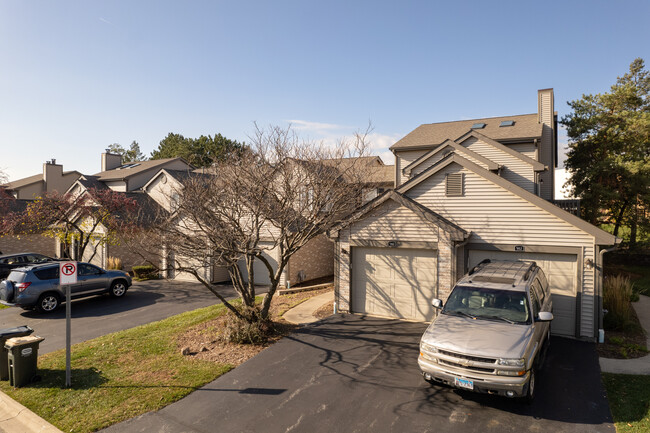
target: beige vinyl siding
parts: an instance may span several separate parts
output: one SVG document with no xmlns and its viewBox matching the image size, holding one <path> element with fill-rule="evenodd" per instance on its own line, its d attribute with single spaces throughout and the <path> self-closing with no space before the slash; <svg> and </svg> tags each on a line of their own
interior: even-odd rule
<svg viewBox="0 0 650 433">
<path fill-rule="evenodd" d="M 585 259 L 589 258 L 594 259 L 594 238 L 587 233 L 469 170 L 463 169 L 459 164 L 452 164 L 406 192 L 408 196 L 467 230 L 473 232 L 472 243 L 581 247 L 585 248 Z M 582 336 L 593 337 L 594 311 L 594 289 L 593 270 L 583 272 L 581 314 L 582 318 L 580 331 Z M 461 197 L 445 197 L 445 174 L 455 172 L 465 173 L 465 195 Z"/>
<path fill-rule="evenodd" d="M 438 228 L 426 223 L 419 217 L 410 210 L 391 200 L 389 200 L 370 213 L 361 220 L 351 226 L 351 239 L 387 240 L 416 241 L 433 242 L 438 242 Z"/>
<path fill-rule="evenodd" d="M 406 195 L 468 231 L 475 232 L 471 242 L 480 242 L 501 244 L 524 243 L 538 245 L 561 245 L 572 246 L 593 244 L 594 240 L 592 236 L 518 196 L 504 189 L 469 170 L 463 169 L 459 164 L 452 164 L 406 192 Z M 465 195 L 461 197 L 445 197 L 445 177 L 447 173 L 461 173 L 465 174 Z"/>
<path fill-rule="evenodd" d="M 447 154 L 441 151 L 421 162 L 417 167 L 412 170 L 410 177 L 404 176 L 405 179 L 413 177 L 422 172 L 428 168 L 432 166 L 443 158 Z M 488 166 L 481 161 L 474 158 L 466 153 L 458 152 L 461 156 L 487 170 L 489 170 Z M 454 148 L 448 148 L 449 150 L 454 151 Z"/>
<path fill-rule="evenodd" d="M 147 194 L 152 198 L 163 208 L 169 212 L 172 212 L 172 193 L 181 193 L 181 185 L 172 177 L 164 173 L 159 176 L 150 184 L 148 186 L 146 190 Z M 166 182 L 162 183 L 162 177 L 166 176 Z"/>
<path fill-rule="evenodd" d="M 108 182 L 104 182 L 111 190 L 119 192 L 126 192 L 127 190 L 127 185 L 125 181 L 106 181 Z"/>
<path fill-rule="evenodd" d="M 408 180 L 408 177 L 403 174 L 401 171 L 414 161 L 422 156 L 430 150 L 425 148 L 423 150 L 395 152 L 396 168 L 396 187 Z"/>
<path fill-rule="evenodd" d="M 531 193 L 535 193 L 534 178 L 534 172 L 531 165 L 512 155 L 480 140 L 474 137 L 471 137 L 460 144 L 482 156 L 498 164 L 502 165 L 501 176 Z"/>
<path fill-rule="evenodd" d="M 580 325 L 580 335 L 587 336 L 592 336 L 595 328 L 594 318 L 597 317 L 596 311 L 595 282 L 595 271 L 594 267 L 587 266 L 583 266 L 582 281 L 583 288 L 580 309 L 581 318 Z M 595 263 L 596 257 L 595 245 L 589 245 L 584 247 L 584 260 L 587 261 L 588 259 Z"/>
<path fill-rule="evenodd" d="M 537 148 L 535 144 L 531 142 L 529 143 L 507 144 L 507 147 L 520 153 L 534 160 L 538 160 Z"/>
</svg>

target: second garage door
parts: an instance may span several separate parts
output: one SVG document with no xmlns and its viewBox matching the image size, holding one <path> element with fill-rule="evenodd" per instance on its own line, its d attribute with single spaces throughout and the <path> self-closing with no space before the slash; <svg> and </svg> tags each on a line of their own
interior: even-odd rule
<svg viewBox="0 0 650 433">
<path fill-rule="evenodd" d="M 437 251 L 431 250 L 384 248 L 370 248 L 354 247 L 352 251 L 352 311 L 388 317 L 430 321 L 433 317 L 433 310 L 430 304 L 432 299 L 437 295 Z"/>
<path fill-rule="evenodd" d="M 528 260 L 535 261 L 543 270 L 548 280 L 552 295 L 554 319 L 551 324 L 551 329 L 554 334 L 569 336 L 575 336 L 576 326 L 577 255 L 568 254 L 524 253 L 496 251 L 471 250 L 469 254 L 469 265 L 470 269 L 484 259 L 488 258 L 494 260 Z"/>
</svg>

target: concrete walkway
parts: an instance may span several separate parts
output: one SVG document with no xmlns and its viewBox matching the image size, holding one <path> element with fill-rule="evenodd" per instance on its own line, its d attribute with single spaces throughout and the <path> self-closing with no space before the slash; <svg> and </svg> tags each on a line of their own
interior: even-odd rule
<svg viewBox="0 0 650 433">
<path fill-rule="evenodd" d="M 0 391 L 0 431 L 10 433 L 15 433 L 19 432 L 24 433 L 60 433 L 60 430 L 5 394 Z"/>
<path fill-rule="evenodd" d="M 313 323 L 321 319 L 319 319 L 313 315 L 314 312 L 324 305 L 330 303 L 330 304 L 334 302 L 334 292 L 332 291 L 314 297 L 298 305 L 285 313 L 282 317 L 290 323 L 299 324 Z"/>
<path fill-rule="evenodd" d="M 618 359 L 600 358 L 599 361 L 602 372 L 621 374 L 650 375 L 650 354 L 643 357 L 632 359 Z M 637 303 L 632 303 L 634 309 L 645 332 L 647 340 L 646 347 L 650 350 L 650 297 L 642 295 L 640 295 L 640 299 Z"/>
</svg>

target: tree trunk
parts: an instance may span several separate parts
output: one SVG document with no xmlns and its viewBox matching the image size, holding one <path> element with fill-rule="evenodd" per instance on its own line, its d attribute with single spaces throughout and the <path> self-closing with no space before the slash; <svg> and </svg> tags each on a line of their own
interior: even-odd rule
<svg viewBox="0 0 650 433">
<path fill-rule="evenodd" d="M 629 201 L 629 199 L 627 199 L 622 205 L 617 216 L 615 220 L 615 224 L 614 233 L 613 231 L 614 236 L 618 236 L 618 231 L 620 227 L 623 217 L 625 211 L 628 205 Z"/>
</svg>

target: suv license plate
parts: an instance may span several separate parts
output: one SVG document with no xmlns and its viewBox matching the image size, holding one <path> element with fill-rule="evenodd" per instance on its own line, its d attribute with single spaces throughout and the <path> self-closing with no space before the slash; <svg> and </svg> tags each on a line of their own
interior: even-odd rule
<svg viewBox="0 0 650 433">
<path fill-rule="evenodd" d="M 470 380 L 459 378 L 455 378 L 455 386 L 466 389 L 473 390 L 474 386 L 472 380 Z"/>
</svg>

